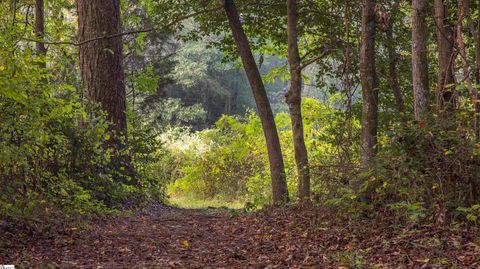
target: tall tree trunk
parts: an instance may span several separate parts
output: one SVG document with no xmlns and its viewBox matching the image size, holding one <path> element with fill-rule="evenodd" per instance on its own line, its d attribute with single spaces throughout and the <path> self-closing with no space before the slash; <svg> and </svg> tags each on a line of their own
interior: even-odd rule
<svg viewBox="0 0 480 269">
<path fill-rule="evenodd" d="M 363 105 L 362 114 L 361 152 L 360 153 L 362 169 L 368 171 L 373 167 L 373 163 L 376 152 L 377 137 L 378 113 L 378 80 L 375 67 L 375 34 L 376 30 L 375 13 L 375 0 L 363 0 L 362 15 L 362 44 L 360 52 L 360 77 L 361 81 Z"/>
<path fill-rule="evenodd" d="M 113 162 L 117 165 L 125 160 L 121 160 L 117 154 L 122 144 L 122 140 L 126 140 L 127 130 L 126 107 L 126 91 L 124 81 L 124 76 L 122 48 L 122 37 L 119 36 L 111 38 L 102 38 L 79 45 L 80 66 L 86 94 L 86 96 L 89 100 L 99 104 L 102 110 L 106 112 L 112 124 L 112 131 L 113 135 L 109 142 L 111 148 L 114 152 Z M 94 1 L 86 0 L 78 0 L 77 5 L 79 32 L 79 42 L 99 37 L 121 33 L 120 0 L 98 0 Z"/>
<path fill-rule="evenodd" d="M 425 20 L 427 9 L 427 4 L 426 0 L 412 0 L 413 15 L 412 16 L 412 79 L 414 95 L 414 110 L 415 118 L 419 119 L 429 111 L 430 107 L 430 100 L 428 84 L 427 46 L 427 26 Z"/>
<path fill-rule="evenodd" d="M 348 148 L 350 148 L 352 135 L 352 107 L 353 99 L 351 86 L 350 71 L 350 10 L 349 1 L 345 1 L 344 12 L 344 21 L 345 41 L 344 60 L 343 58 L 344 64 L 343 71 L 344 77 L 343 82 L 343 86 L 345 90 L 345 94 L 347 98 L 346 118 L 347 128 L 347 142 Z"/>
<path fill-rule="evenodd" d="M 434 2 L 435 20 L 437 31 L 438 62 L 439 68 L 438 78 L 436 90 L 437 108 L 441 112 L 445 110 L 450 111 L 453 109 L 453 95 L 452 93 L 454 88 L 453 84 L 455 83 L 454 70 L 454 61 L 453 46 L 454 42 L 453 27 L 448 21 L 448 9 L 445 5 L 443 0 L 435 0 Z"/>
<path fill-rule="evenodd" d="M 476 31 L 474 35 L 475 41 L 475 73 L 476 83 L 480 85 L 480 16 L 477 20 L 477 26 Z M 478 0 L 477 3 L 477 11 L 479 15 L 480 13 L 480 0 Z M 480 106 L 480 104 L 477 105 Z M 480 113 L 480 108 L 479 111 Z"/>
<path fill-rule="evenodd" d="M 398 80 L 398 70 L 397 65 L 399 56 L 396 50 L 395 46 L 396 42 L 393 34 L 394 30 L 394 24 L 398 10 L 398 2 L 396 2 L 393 7 L 389 21 L 387 26 L 386 35 L 386 45 L 388 54 L 389 76 L 388 81 L 394 95 L 396 108 L 399 113 L 405 112 L 403 96 Z"/>
<path fill-rule="evenodd" d="M 47 54 L 47 50 L 43 42 L 44 40 L 45 33 L 44 10 L 44 1 L 42 0 L 36 0 L 35 3 L 35 25 L 34 29 L 36 37 L 38 41 L 36 43 L 36 51 L 38 55 L 44 58 L 46 55 Z M 46 63 L 44 59 L 41 62 L 41 67 L 46 67 Z"/>
<path fill-rule="evenodd" d="M 287 25 L 288 47 L 288 59 L 290 67 L 290 87 L 288 91 L 285 95 L 289 108 L 292 125 L 293 139 L 293 143 L 298 175 L 298 195 L 301 200 L 308 200 L 310 196 L 310 177 L 308 159 L 308 154 L 304 139 L 304 132 L 301 109 L 301 89 L 302 85 L 301 78 L 301 73 L 300 58 L 298 46 L 297 19 L 297 9 L 296 11 L 297 0 L 287 0 Z"/>
<path fill-rule="evenodd" d="M 478 18 L 476 24 L 474 22 L 472 17 L 472 13 L 467 2 L 466 7 L 465 16 L 467 20 L 469 31 L 473 38 L 475 46 L 474 47 L 474 79 L 476 84 L 480 84 L 480 18 Z M 480 12 L 480 0 L 478 0 L 477 3 L 477 12 Z"/>
<path fill-rule="evenodd" d="M 464 76 L 464 80 L 475 109 L 474 116 L 474 127 L 476 138 L 480 137 L 480 104 L 478 92 L 474 87 L 470 75 L 469 64 L 468 62 L 465 43 L 463 39 L 463 22 L 467 13 L 467 5 L 465 0 L 458 0 L 458 20 L 456 30 L 457 44 L 462 64 L 462 71 Z"/>
<path fill-rule="evenodd" d="M 477 86 L 480 85 L 480 18 L 478 18 L 477 21 L 477 28 L 475 34 L 474 32 L 475 46 L 475 79 Z M 480 97 L 477 90 L 476 98 L 477 99 L 473 100 L 474 104 L 475 114 L 475 127 L 477 139 L 479 139 L 480 137 Z M 480 0 L 477 3 L 477 11 L 479 15 L 480 13 Z"/>
<path fill-rule="evenodd" d="M 253 56 L 248 39 L 245 33 L 237 10 L 235 5 L 234 0 L 219 0 L 224 7 L 225 13 L 228 19 L 237 47 L 240 56 L 250 84 L 253 93 L 257 108 L 262 124 L 268 152 L 272 182 L 272 196 L 274 204 L 280 204 L 288 201 L 288 192 L 284 167 L 283 157 L 278 134 L 274 118 L 267 95 L 261 76 Z"/>
</svg>

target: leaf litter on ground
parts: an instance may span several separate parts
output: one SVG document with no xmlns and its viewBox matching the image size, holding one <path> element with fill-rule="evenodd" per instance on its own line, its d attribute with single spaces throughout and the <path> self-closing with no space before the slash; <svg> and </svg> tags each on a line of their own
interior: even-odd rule
<svg viewBox="0 0 480 269">
<path fill-rule="evenodd" d="M 311 206 L 295 206 L 279 209 L 268 208 L 255 213 L 233 214 L 227 210 L 178 209 L 162 206 L 158 206 L 131 216 L 113 217 L 91 223 L 90 229 L 72 229 L 52 237 L 35 236 L 27 240 L 10 236 L 9 240 L 19 240 L 5 244 L 0 251 L 0 264 L 14 264 L 21 268 L 231 268 L 480 268 L 480 238 L 477 227 L 455 228 L 430 224 L 400 227 L 384 221 L 368 220 L 344 221 L 325 211 Z"/>
</svg>

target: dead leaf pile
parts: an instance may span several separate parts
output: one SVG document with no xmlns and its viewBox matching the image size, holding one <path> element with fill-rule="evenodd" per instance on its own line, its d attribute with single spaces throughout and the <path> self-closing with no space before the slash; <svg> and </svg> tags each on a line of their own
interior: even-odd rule
<svg viewBox="0 0 480 269">
<path fill-rule="evenodd" d="M 292 207 L 285 209 L 270 209 L 255 213 L 232 217 L 228 211 L 214 210 L 152 210 L 128 217 L 116 217 L 92 223 L 90 229 L 75 230 L 48 238 L 39 237 L 19 241 L 0 250 L 0 264 L 14 264 L 21 268 L 243 268 L 480 268 L 480 240 L 478 229 L 468 228 L 438 228 L 434 224 L 415 227 L 400 228 L 393 225 L 379 224 L 371 221 L 344 222 L 324 212 L 320 214 L 311 208 Z"/>
</svg>

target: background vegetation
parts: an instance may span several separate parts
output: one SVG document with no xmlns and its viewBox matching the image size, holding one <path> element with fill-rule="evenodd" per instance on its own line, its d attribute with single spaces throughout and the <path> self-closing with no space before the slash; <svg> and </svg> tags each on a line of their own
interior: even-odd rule
<svg viewBox="0 0 480 269">
<path fill-rule="evenodd" d="M 223 13 L 219 9 L 171 24 L 180 17 L 218 5 L 212 1 L 121 1 L 122 26 L 124 31 L 157 27 L 153 30 L 123 36 L 123 46 L 128 127 L 121 147 L 113 150 L 109 145 L 114 136 L 109 118 L 99 105 L 86 97 L 78 63 L 78 44 L 71 44 L 78 28 L 74 3 L 70 1 L 45 1 L 45 43 L 49 52 L 44 55 L 37 53 L 34 47 L 40 41 L 32 23 L 33 1 L 0 1 L 0 213 L 2 225 L 22 224 L 40 230 L 57 225 L 62 226 L 87 216 L 102 215 L 161 202 L 192 206 L 196 202 L 255 210 L 271 202 L 272 196 L 268 154 L 262 126 L 244 69 L 237 58 L 236 47 Z M 451 1 L 445 1 L 445 7 L 453 12 L 446 19 L 464 36 L 467 49 L 462 57 L 453 54 L 455 83 L 445 86 L 455 99 L 451 108 L 439 106 L 431 93 L 431 109 L 421 117 L 416 117 L 411 68 L 411 27 L 412 8 L 408 1 L 377 1 L 375 12 L 377 26 L 376 59 L 378 74 L 378 130 L 375 157 L 369 170 L 361 166 L 362 105 L 359 51 L 361 40 L 361 7 L 354 1 L 303 1 L 299 14 L 299 43 L 302 60 L 309 60 L 302 74 L 302 107 L 305 143 L 308 153 L 313 202 L 350 217 L 375 216 L 380 213 L 391 214 L 402 220 L 459 220 L 478 225 L 480 209 L 480 146 L 474 121 L 478 99 L 471 100 L 471 91 L 478 88 L 478 83 L 468 84 L 471 73 L 461 69 L 463 56 L 473 71 L 478 29 L 479 14 L 472 0 L 466 3 L 473 11 L 457 22 L 455 15 L 461 10 Z M 243 25 L 248 36 L 272 106 L 284 159 L 286 180 L 291 200 L 296 200 L 298 172 L 296 165 L 289 109 L 283 98 L 291 82 L 287 59 L 285 6 L 268 1 L 238 1 Z M 434 38 L 429 38 L 427 55 L 430 66 L 426 71 L 431 78 L 428 87 L 434 92 L 436 74 L 441 72 L 437 59 L 438 44 Z M 113 156 L 128 156 L 131 166 L 112 163 Z M 430 36 L 437 34 L 433 17 L 429 15 L 426 20 Z"/>
</svg>

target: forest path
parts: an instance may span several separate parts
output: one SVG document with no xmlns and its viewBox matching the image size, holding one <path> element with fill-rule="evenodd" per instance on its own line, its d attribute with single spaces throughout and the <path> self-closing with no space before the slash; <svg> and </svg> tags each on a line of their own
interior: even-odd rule
<svg viewBox="0 0 480 269">
<path fill-rule="evenodd" d="M 43 268 L 47 267 L 60 268 L 226 268 L 295 268 L 294 264 L 299 263 L 298 259 L 294 257 L 297 247 L 293 244 L 283 245 L 280 239 L 284 236 L 279 229 L 250 215 L 234 216 L 226 209 L 181 209 L 159 206 L 130 217 L 117 217 L 94 223 L 90 229 L 72 234 L 59 235 L 54 238 L 36 240 L 19 249 L 13 249 L 7 252 L 7 261 L 11 264 L 16 264 L 26 268 Z M 310 253 L 303 253 L 301 258 L 312 266 L 322 261 Z"/>
<path fill-rule="evenodd" d="M 372 222 L 359 222 L 341 221 L 338 217 L 328 216 L 318 210 L 305 210 L 297 207 L 275 210 L 267 208 L 258 213 L 240 215 L 221 209 L 178 209 L 160 205 L 127 217 L 111 217 L 92 223 L 89 229 L 59 234 L 49 238 L 32 238 L 21 244 L 14 244 L 5 251 L 0 250 L 0 264 L 14 264 L 21 268 L 338 268 L 432 268 L 480 268 L 480 240 L 478 230 L 466 229 L 451 230 L 430 225 L 404 228 Z"/>
</svg>

